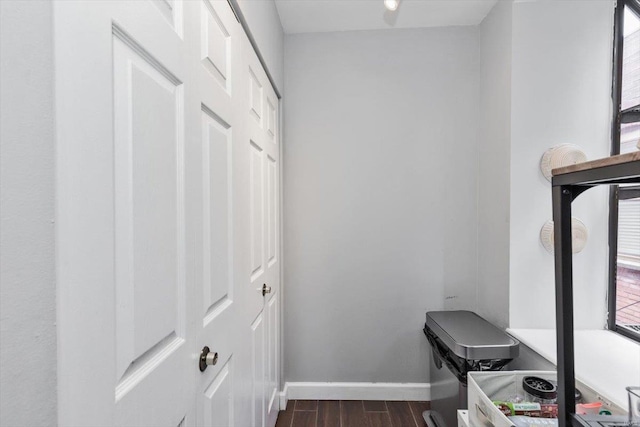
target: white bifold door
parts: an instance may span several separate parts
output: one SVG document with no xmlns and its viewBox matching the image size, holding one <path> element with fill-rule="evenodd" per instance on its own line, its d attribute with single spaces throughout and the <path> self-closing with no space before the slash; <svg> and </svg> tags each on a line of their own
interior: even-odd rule
<svg viewBox="0 0 640 427">
<path fill-rule="evenodd" d="M 57 175 L 58 383 L 59 424 L 66 426 L 152 426 L 273 427 L 278 413 L 280 260 L 278 99 L 241 25 L 226 1 L 196 0 L 76 1 L 54 1 L 54 42 L 55 46 Z"/>
</svg>

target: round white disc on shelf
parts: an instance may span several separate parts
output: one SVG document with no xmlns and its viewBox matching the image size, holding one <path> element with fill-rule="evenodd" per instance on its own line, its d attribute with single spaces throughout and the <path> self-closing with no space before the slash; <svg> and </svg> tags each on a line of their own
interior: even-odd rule
<svg viewBox="0 0 640 427">
<path fill-rule="evenodd" d="M 546 151 L 541 158 L 540 167 L 543 174 L 548 181 L 551 181 L 551 173 L 553 169 L 580 163 L 587 161 L 587 158 L 584 152 L 577 145 L 571 144 L 562 144 L 551 148 Z"/>
<path fill-rule="evenodd" d="M 571 228 L 572 236 L 572 253 L 576 254 L 582 251 L 586 245 L 588 238 L 588 230 L 582 221 L 575 217 L 572 217 L 572 224 Z M 554 224 L 552 220 L 548 220 L 543 226 L 540 232 L 540 239 L 543 245 L 548 252 L 554 254 L 554 236 L 553 232 Z"/>
</svg>

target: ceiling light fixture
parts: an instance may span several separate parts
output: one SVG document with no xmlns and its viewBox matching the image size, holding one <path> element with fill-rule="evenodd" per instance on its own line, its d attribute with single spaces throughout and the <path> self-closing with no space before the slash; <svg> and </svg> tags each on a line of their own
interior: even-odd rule
<svg viewBox="0 0 640 427">
<path fill-rule="evenodd" d="M 387 9 L 391 11 L 395 11 L 398 7 L 399 3 L 399 0 L 384 0 L 384 4 Z"/>
</svg>

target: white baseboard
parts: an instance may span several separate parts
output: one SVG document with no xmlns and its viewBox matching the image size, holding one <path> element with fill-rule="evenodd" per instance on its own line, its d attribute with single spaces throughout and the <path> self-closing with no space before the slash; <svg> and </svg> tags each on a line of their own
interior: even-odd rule
<svg viewBox="0 0 640 427">
<path fill-rule="evenodd" d="M 285 383 L 285 385 L 282 390 L 279 394 L 280 408 L 280 410 L 284 410 L 286 409 L 288 400 L 289 400 L 288 395 L 288 383 Z"/>
<path fill-rule="evenodd" d="M 287 382 L 280 394 L 280 408 L 285 409 L 288 400 L 378 400 L 401 401 L 430 401 L 430 383 L 365 383 L 355 382 L 351 383 L 343 382 Z"/>
</svg>

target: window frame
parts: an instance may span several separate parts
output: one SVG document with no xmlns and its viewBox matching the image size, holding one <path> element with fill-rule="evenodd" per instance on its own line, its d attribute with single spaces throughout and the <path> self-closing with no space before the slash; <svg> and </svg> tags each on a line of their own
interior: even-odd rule
<svg viewBox="0 0 640 427">
<path fill-rule="evenodd" d="M 624 37 L 624 15 L 625 5 L 640 18 L 640 0 L 617 0 L 614 17 L 613 65 L 612 94 L 613 114 L 612 121 L 611 156 L 620 154 L 621 142 L 621 124 L 638 122 L 640 115 L 640 104 L 626 109 L 622 111 L 622 84 Z M 616 323 L 618 237 L 618 228 L 619 216 L 618 201 L 637 197 L 640 190 L 638 186 L 620 188 L 617 184 L 610 187 L 609 202 L 609 270 L 608 299 L 608 314 L 607 325 L 608 329 L 640 342 L 640 333 L 635 332 Z"/>
</svg>

